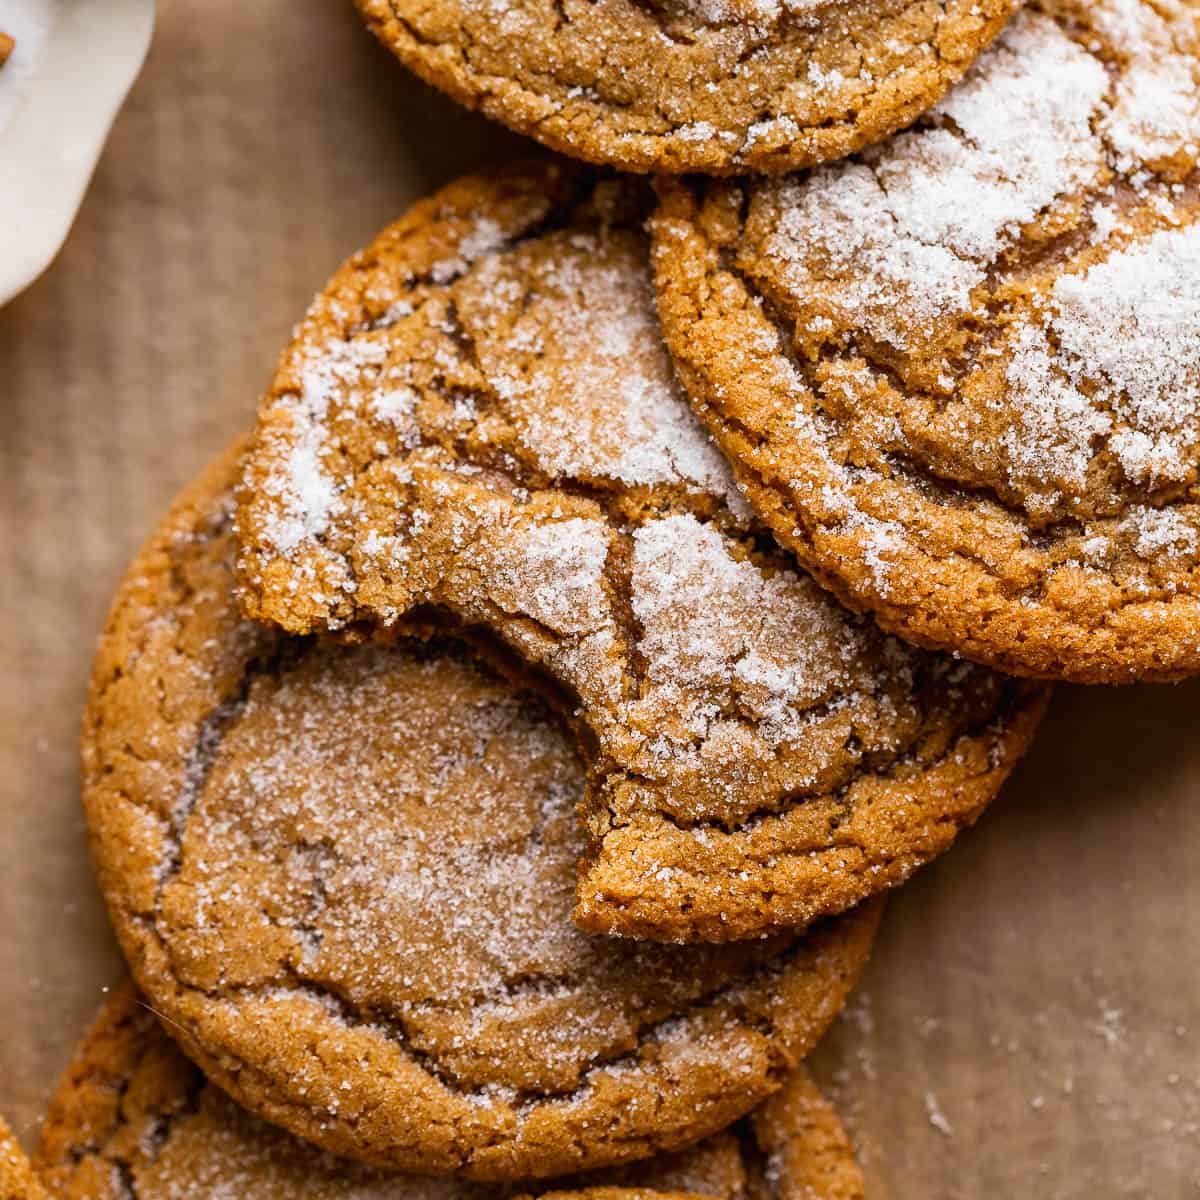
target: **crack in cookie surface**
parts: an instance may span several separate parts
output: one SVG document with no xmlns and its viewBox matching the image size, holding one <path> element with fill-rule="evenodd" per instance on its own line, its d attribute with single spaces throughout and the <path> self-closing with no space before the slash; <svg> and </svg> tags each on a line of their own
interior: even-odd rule
<svg viewBox="0 0 1200 1200">
<path fill-rule="evenodd" d="M 578 919 L 591 929 L 669 940 L 726 940 L 794 926 L 849 906 L 938 852 L 992 795 L 1036 724 L 1039 690 L 913 650 L 847 612 L 789 561 L 751 516 L 728 470 L 680 395 L 653 316 L 639 186 L 608 181 L 575 190 L 576 215 L 526 237 L 515 222 L 508 242 L 496 240 L 495 181 L 479 177 L 423 210 L 430 246 L 454 265 L 442 286 L 405 291 L 403 281 L 432 270 L 412 217 L 349 265 L 311 309 L 263 406 L 239 512 L 240 571 L 250 612 L 297 632 L 386 625 L 433 604 L 470 626 L 486 626 L 567 691 L 566 713 L 584 733 L 591 845 L 579 887 Z M 360 310 L 363 294 L 387 324 Z"/>
<path fill-rule="evenodd" d="M 585 936 L 569 922 L 576 861 L 585 841 L 574 811 L 584 785 L 569 744 L 530 694 L 491 679 L 452 646 L 433 643 L 425 654 L 411 646 L 314 647 L 284 673 L 251 665 L 245 698 L 206 749 L 211 761 L 178 843 L 179 866 L 160 894 L 156 922 L 180 982 L 234 1005 L 275 986 L 318 988 L 366 1019 L 399 1028 L 405 1046 L 449 1085 L 476 1094 L 495 1088 L 517 1101 L 577 1090 L 585 1068 L 627 1056 L 637 1035 L 719 993 L 746 970 L 775 959 L 785 940 L 712 951 L 625 944 Z"/>
<path fill-rule="evenodd" d="M 1018 0 L 599 0 L 451 0 L 420 4 L 406 0 L 357 0 L 370 27 L 411 69 L 458 100 L 565 154 L 629 170 L 729 172 L 787 169 L 838 158 L 900 129 L 936 102 L 1002 28 Z"/>
<path fill-rule="evenodd" d="M 176 1048 L 128 984 L 109 1000 L 77 1051 L 51 1103 L 43 1134 L 37 1174 L 60 1200 L 164 1200 L 182 1196 L 236 1196 L 241 1200 L 385 1200 L 402 1196 L 425 1200 L 513 1200 L 522 1195 L 570 1195 L 585 1200 L 647 1200 L 703 1196 L 718 1200 L 744 1200 L 752 1195 L 788 1200 L 808 1194 L 802 1188 L 819 1184 L 859 1190 L 821 1191 L 847 1200 L 861 1194 L 861 1177 L 839 1118 L 800 1068 L 794 1072 L 778 1096 L 753 1117 L 690 1148 L 641 1163 L 537 1184 L 492 1185 L 394 1174 L 328 1155 L 243 1111 L 209 1083 Z M 760 1193 L 762 1166 L 771 1172 L 769 1190 Z"/>
<path fill-rule="evenodd" d="M 1196 169 L 1200 127 L 1200 21 L 1194 7 L 1129 0 L 1049 0 L 1029 6 L 958 87 L 911 130 L 845 164 L 743 187 L 665 185 L 654 229 L 659 304 L 669 344 L 702 418 L 732 459 L 754 505 L 784 543 L 846 600 L 912 640 L 1020 673 L 1095 682 L 1178 677 L 1200 669 L 1200 354 L 1200 208 Z"/>
<path fill-rule="evenodd" d="M 523 1178 L 631 1160 L 689 1143 L 736 1118 L 779 1085 L 835 1014 L 866 956 L 877 913 L 864 911 L 804 935 L 723 947 L 638 946 L 584 935 L 569 920 L 581 829 L 573 813 L 583 780 L 569 743 L 528 687 L 496 676 L 445 642 L 353 646 L 287 637 L 242 620 L 234 597 L 230 498 L 240 461 L 230 457 L 189 492 L 137 561 L 122 588 L 98 655 L 84 737 L 85 802 L 100 879 L 126 954 L 146 995 L 192 1058 L 251 1110 L 327 1148 L 386 1165 L 488 1179 Z"/>
</svg>

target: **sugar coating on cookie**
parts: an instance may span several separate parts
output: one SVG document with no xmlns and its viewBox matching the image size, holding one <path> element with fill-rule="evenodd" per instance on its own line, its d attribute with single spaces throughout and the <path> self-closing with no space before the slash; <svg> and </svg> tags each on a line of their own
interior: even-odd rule
<svg viewBox="0 0 1200 1200">
<path fill-rule="evenodd" d="M 1125 0 L 1047 0 L 1027 6 L 957 88 L 912 129 L 846 163 L 743 186 L 666 187 L 654 226 L 659 302 L 668 341 L 699 412 L 732 460 L 753 504 L 781 540 L 848 601 L 912 640 L 1020 673 L 1101 683 L 1178 677 L 1200 671 L 1200 233 L 1196 167 L 1200 148 L 1200 16 L 1194 6 Z"/>
<path fill-rule="evenodd" d="M 472 630 L 489 629 L 558 684 L 559 705 L 577 727 L 589 770 L 587 849 L 575 917 L 590 929 L 664 940 L 727 940 L 800 925 L 885 888 L 943 849 L 992 796 L 1036 725 L 1040 691 L 903 646 L 847 612 L 775 549 L 680 394 L 654 318 L 639 186 L 601 184 L 550 166 L 464 180 L 417 209 L 346 266 L 307 315 L 261 408 L 238 518 L 245 600 L 250 613 L 295 631 L 378 628 L 432 608 Z"/>
<path fill-rule="evenodd" d="M 551 165 L 464 180 L 416 209 L 345 266 L 302 323 L 261 410 L 239 511 L 240 567 L 249 614 L 300 633 L 377 628 L 431 610 L 497 636 L 557 683 L 559 705 L 578 730 L 590 774 L 586 813 L 591 838 L 580 879 L 577 918 L 589 929 L 669 940 L 723 940 L 794 927 L 895 883 L 948 845 L 994 793 L 1035 727 L 1041 691 L 902 645 L 846 611 L 782 555 L 762 530 L 677 388 L 653 312 L 639 186 L 594 182 Z"/>
<path fill-rule="evenodd" d="M 142 991 L 190 1056 L 242 1105 L 328 1150 L 397 1169 L 492 1180 L 542 1177 L 634 1160 L 689 1144 L 740 1117 L 779 1087 L 833 1018 L 865 959 L 878 913 L 863 909 L 813 930 L 724 946 L 665 946 L 586 936 L 569 919 L 584 833 L 575 813 L 585 786 L 574 748 L 519 667 L 493 653 L 494 668 L 443 641 L 353 645 L 287 637 L 243 620 L 233 593 L 233 491 L 239 463 L 228 457 L 187 493 L 129 571 L 98 650 L 83 745 L 85 808 L 101 884 L 126 956 Z"/>
<path fill-rule="evenodd" d="M 12 1131 L 4 1121 L 0 1118 L 0 1199 L 5 1200 L 49 1200 L 41 1181 Z"/>
<path fill-rule="evenodd" d="M 814 1195 L 831 1200 L 858 1200 L 863 1181 L 841 1121 L 801 1067 L 791 1074 L 780 1092 L 745 1121 L 684 1150 L 623 1167 L 529 1185 L 492 1185 L 391 1173 L 332 1156 L 248 1114 L 212 1085 L 180 1052 L 130 986 L 124 986 L 107 1003 L 72 1060 L 53 1099 L 44 1127 L 37 1172 L 58 1200 L 175 1200 L 187 1197 L 281 1200 L 512 1200 L 521 1195 L 576 1197 L 580 1200 L 681 1200 L 684 1196 L 729 1200 L 803 1200 Z"/>
<path fill-rule="evenodd" d="M 836 159 L 881 139 L 931 107 L 995 37 L 1018 6 L 1018 0 L 587 0 L 439 0 L 425 5 L 406 0 L 356 0 L 371 29 L 414 71 L 461 102 L 568 155 L 629 170 L 727 174 L 741 170 L 780 171 Z"/>
</svg>

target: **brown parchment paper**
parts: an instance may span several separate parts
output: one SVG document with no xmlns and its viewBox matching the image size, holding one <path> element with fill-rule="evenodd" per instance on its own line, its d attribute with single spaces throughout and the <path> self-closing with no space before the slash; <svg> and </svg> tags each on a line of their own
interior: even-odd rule
<svg viewBox="0 0 1200 1200">
<path fill-rule="evenodd" d="M 421 87 L 369 38 L 344 0 L 164 0 L 148 65 L 118 123 L 74 232 L 51 272 L 0 314 L 0 1109 L 32 1146 L 49 1090 L 106 989 L 123 974 L 87 859 L 77 793 L 76 732 L 94 638 L 123 567 L 176 489 L 250 420 L 254 403 L 293 322 L 339 261 L 420 195 L 468 168 L 521 152 L 522 143 Z M 977 829 L 894 899 L 870 972 L 854 1004 L 817 1056 L 818 1073 L 852 1124 L 876 1199 L 1051 1197 L 1057 1200 L 1200 1197 L 1200 682 L 1173 687 L 1060 691 L 1036 749 Z"/>
</svg>

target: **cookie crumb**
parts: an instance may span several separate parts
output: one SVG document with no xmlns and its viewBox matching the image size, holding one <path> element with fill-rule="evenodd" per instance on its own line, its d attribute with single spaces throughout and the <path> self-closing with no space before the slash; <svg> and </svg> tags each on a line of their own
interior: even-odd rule
<svg viewBox="0 0 1200 1200">
<path fill-rule="evenodd" d="M 945 1137 L 950 1138 L 954 1135 L 953 1126 L 943 1112 L 936 1096 L 932 1091 L 926 1091 L 925 1096 L 925 1105 L 930 1125 Z"/>
</svg>

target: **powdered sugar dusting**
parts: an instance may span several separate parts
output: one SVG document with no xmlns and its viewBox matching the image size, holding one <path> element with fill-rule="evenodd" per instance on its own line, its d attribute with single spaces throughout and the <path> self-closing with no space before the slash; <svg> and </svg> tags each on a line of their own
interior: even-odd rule
<svg viewBox="0 0 1200 1200">
<path fill-rule="evenodd" d="M 1071 553 L 1089 564 L 1111 563 L 1110 537 L 1148 559 L 1154 535 L 1124 537 L 1112 524 L 1178 502 L 1161 491 L 1193 486 L 1200 452 L 1200 227 L 1184 177 L 1196 167 L 1200 126 L 1200 18 L 1191 6 L 1130 0 L 1098 0 L 1094 4 L 1018 14 L 996 44 L 916 127 L 853 159 L 801 176 L 763 181 L 753 190 L 737 262 L 795 330 L 808 371 L 791 369 L 797 384 L 797 436 L 806 444 L 808 467 L 795 481 L 827 529 L 856 543 L 854 584 L 877 597 L 891 596 L 895 563 L 922 552 L 910 532 L 931 498 L 902 481 L 923 473 L 938 487 L 975 486 L 1018 513 L 1016 529 L 1067 518 L 1089 522 Z M 905 494 L 913 518 L 884 519 L 883 488 Z M 987 565 L 993 551 L 980 523 L 971 554 Z M 873 448 L 875 463 L 845 461 L 858 441 Z M 1160 545 L 1180 563 L 1186 537 Z M 870 502 L 871 474 L 889 481 Z M 914 460 L 895 477 L 890 458 Z M 816 392 L 819 412 L 805 415 Z"/>
<path fill-rule="evenodd" d="M 639 648 L 648 661 L 647 677 L 661 704 L 673 711 L 689 735 L 702 739 L 731 704 L 756 721 L 761 734 L 774 744 L 798 735 L 804 709 L 850 681 L 847 666 L 861 648 L 840 610 L 812 583 L 786 571 L 767 577 L 752 563 L 735 559 L 719 533 L 684 514 L 649 522 L 634 534 L 633 606 L 643 631 Z"/>
<path fill-rule="evenodd" d="M 1042 328 L 1027 324 L 1019 326 L 1008 349 L 1006 404 L 1010 406 L 1015 420 L 1003 433 L 1002 444 L 1008 456 L 1010 479 L 1030 479 L 1059 488 L 1081 488 L 1086 482 L 1097 439 L 1110 431 L 1112 424 L 1109 415 L 1096 409 L 1092 402 L 1056 364 L 1054 352 Z"/>
<path fill-rule="evenodd" d="M 785 145 L 799 138 L 801 134 L 801 129 L 797 122 L 788 115 L 765 118 L 749 126 L 740 152 L 743 156 L 761 143 Z"/>
<path fill-rule="evenodd" d="M 861 548 L 862 560 L 867 569 L 872 586 L 880 596 L 886 597 L 892 594 L 893 586 L 891 578 L 896 554 L 904 547 L 905 531 L 899 523 L 875 517 L 861 511 L 853 511 L 841 522 L 840 531 L 853 535 Z"/>
<path fill-rule="evenodd" d="M 1183 151 L 1195 159 L 1200 139 L 1200 90 L 1198 86 L 1196 57 L 1178 51 L 1171 21 L 1144 0 L 1094 0 L 1090 7 L 1092 20 L 1131 61 L 1117 84 L 1115 101 L 1103 124 L 1105 138 L 1116 154 L 1117 164 L 1122 170 L 1136 170 L 1141 163 L 1159 163 Z M 1177 12 L 1181 27 L 1188 14 Z"/>
<path fill-rule="evenodd" d="M 477 260 L 492 250 L 502 246 L 507 239 L 506 231 L 498 222 L 485 216 L 478 218 L 459 240 L 456 253 L 435 263 L 430 273 L 435 283 L 446 284 L 466 271 Z"/>
<path fill-rule="evenodd" d="M 299 390 L 285 397 L 282 404 L 291 419 L 288 452 L 263 483 L 263 491 L 275 501 L 275 511 L 267 533 L 277 550 L 285 554 L 306 541 L 321 537 L 340 509 L 339 482 L 326 466 L 329 441 L 326 419 L 335 398 L 347 389 L 362 386 L 363 379 L 377 369 L 384 356 L 382 346 L 365 338 L 347 342 L 337 341 L 304 355 L 298 369 Z M 372 402 L 384 405 L 382 411 L 392 418 L 395 398 L 384 392 Z"/>
<path fill-rule="evenodd" d="M 1200 527 L 1180 512 L 1172 509 L 1157 509 L 1146 506 L 1134 506 L 1122 521 L 1122 530 L 1133 535 L 1136 552 L 1144 558 L 1159 558 L 1165 556 L 1195 556 L 1200 548 Z"/>
<path fill-rule="evenodd" d="M 740 505 L 728 468 L 681 395 L 658 330 L 647 264 L 626 254 L 610 233 L 573 234 L 565 252 L 539 267 L 539 293 L 510 325 L 498 314 L 479 313 L 472 325 L 480 357 L 495 387 L 512 407 L 522 436 L 543 468 L 557 477 L 602 477 L 634 486 L 677 482 L 710 491 Z M 506 264 L 496 260 L 477 275 L 478 287 L 508 303 L 520 301 L 511 292 Z"/>
<path fill-rule="evenodd" d="M 1009 349 L 1007 402 L 1017 420 L 1003 435 L 1012 470 L 1039 484 L 1077 491 L 1083 487 L 1100 447 L 1109 445 L 1131 483 L 1157 487 L 1169 482 L 1185 482 L 1192 476 L 1200 432 L 1200 225 L 1162 231 L 1127 250 L 1118 251 L 1080 274 L 1064 274 L 1054 283 L 1039 322 L 1019 323 Z"/>
<path fill-rule="evenodd" d="M 764 28 L 776 21 L 784 11 L 791 13 L 802 13 L 814 10 L 826 4 L 828 0 L 684 0 L 688 11 L 707 24 L 716 25 L 742 22 Z"/>
<path fill-rule="evenodd" d="M 773 226 L 759 249 L 777 269 L 784 285 L 899 348 L 908 347 L 911 329 L 969 308 L 971 290 L 984 279 L 987 266 L 1020 228 L 1056 198 L 1095 177 L 1102 165 L 1101 145 L 1089 126 L 1109 86 L 1105 69 L 1048 19 L 1028 12 L 1017 17 L 1001 40 L 927 118 L 927 128 L 899 135 L 865 161 L 827 167 L 799 180 L 791 178 L 766 183 L 758 197 Z"/>
<path fill-rule="evenodd" d="M 946 246 L 958 254 L 984 264 L 993 260 L 1004 243 L 1056 197 L 1095 178 L 1102 161 L 1099 143 L 1088 124 L 1100 106 L 1109 82 L 1102 65 L 1067 37 L 1054 22 L 1030 12 L 1018 16 L 994 50 L 984 56 L 970 75 L 936 107 L 929 130 L 902 135 L 881 154 L 876 170 L 900 231 L 923 242 Z"/>
<path fill-rule="evenodd" d="M 671 947 L 587 937 L 569 920 L 584 833 L 575 813 L 584 782 L 570 745 L 533 698 L 487 676 L 456 652 L 418 653 L 396 646 L 314 650 L 293 669 L 257 680 L 223 737 L 182 837 L 179 869 L 162 891 L 162 918 L 181 979 L 206 989 L 300 979 L 329 994 L 334 1016 L 341 1000 L 398 1023 L 408 1041 L 438 1062 L 440 1070 L 483 1097 L 527 1090 L 571 1091 L 595 1061 L 624 1056 L 641 1026 L 665 1018 L 779 952 L 770 942 L 723 948 Z"/>
<path fill-rule="evenodd" d="M 1200 442 L 1200 226 L 1192 225 L 1182 230 L 1161 230 L 1145 242 L 1115 254 L 1080 275 L 1064 275 L 1052 287 L 1050 325 L 1060 341 L 1060 359 L 1076 377 L 1086 376 L 1101 382 L 1100 399 L 1112 405 L 1125 437 L 1116 446 L 1119 459 L 1133 482 L 1155 484 L 1186 479 L 1194 468 L 1196 447 Z"/>
<path fill-rule="evenodd" d="M 607 614 L 602 578 L 608 551 L 607 527 L 603 522 L 576 518 L 532 526 L 517 539 L 504 538 L 503 531 L 491 543 L 492 587 L 496 599 L 512 611 L 526 614 L 560 633 L 580 632 L 605 625 Z"/>
</svg>

